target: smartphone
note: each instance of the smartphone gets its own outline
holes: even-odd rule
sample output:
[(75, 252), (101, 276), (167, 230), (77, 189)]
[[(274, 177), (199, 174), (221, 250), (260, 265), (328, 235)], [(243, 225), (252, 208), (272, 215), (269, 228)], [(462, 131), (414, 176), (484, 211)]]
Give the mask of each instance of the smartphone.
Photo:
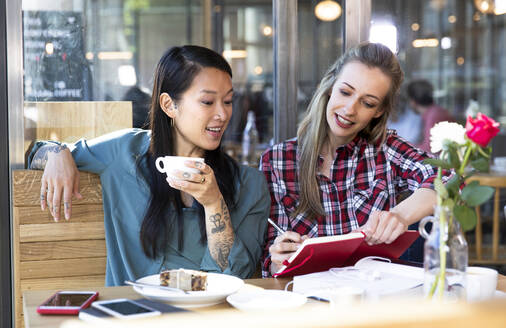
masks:
[(115, 317), (126, 319), (146, 317), (160, 315), (161, 312), (145, 305), (136, 302), (128, 299), (116, 299), (112, 300), (99, 301), (92, 303), (92, 307), (96, 308)]
[(90, 304), (98, 298), (99, 293), (94, 291), (59, 291), (54, 294), (47, 300), (37, 307), (37, 312), (40, 314), (54, 314), (77, 315), (81, 309), (87, 308)]

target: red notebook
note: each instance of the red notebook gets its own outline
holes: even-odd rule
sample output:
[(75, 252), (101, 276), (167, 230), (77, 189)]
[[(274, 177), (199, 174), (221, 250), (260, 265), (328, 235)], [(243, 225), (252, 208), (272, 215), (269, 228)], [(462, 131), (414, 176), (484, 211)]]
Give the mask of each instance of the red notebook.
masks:
[(410, 245), (417, 239), (419, 235), (418, 231), (409, 230), (400, 236), (392, 244), (381, 244), (370, 246), (364, 241), (366, 235), (362, 232), (357, 232), (340, 235), (313, 238), (305, 240), (300, 247), (277, 273), (272, 276), (277, 277), (301, 275), (328, 270), (333, 267), (340, 267), (352, 265), (361, 258), (369, 256), (378, 256), (393, 259), (399, 258)]

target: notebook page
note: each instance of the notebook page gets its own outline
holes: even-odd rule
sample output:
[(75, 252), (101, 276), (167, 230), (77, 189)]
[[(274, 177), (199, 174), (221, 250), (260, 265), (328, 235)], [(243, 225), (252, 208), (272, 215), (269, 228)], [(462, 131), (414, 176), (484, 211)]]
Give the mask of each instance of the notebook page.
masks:
[[(351, 287), (364, 289), (366, 298), (374, 299), (379, 297), (403, 294), (407, 291), (423, 284), (423, 269), (419, 268), (414, 268), (412, 277), (406, 273), (411, 271), (406, 268), (400, 268), (396, 266), (406, 267), (404, 265), (380, 262), (372, 259), (361, 262), (358, 266), (339, 268), (333, 268), (327, 271), (298, 276), (294, 276), (293, 291), (308, 296), (313, 296), (328, 299), (330, 294), (337, 289), (343, 287)], [(382, 264), (377, 265), (376, 261)], [(396, 272), (399, 268), (401, 272)]]
[(424, 269), (420, 267), (411, 266), (394, 263), (391, 263), (390, 260), (379, 257), (371, 256), (363, 258), (355, 263), (354, 267), (363, 269), (368, 270), (376, 270), (381, 272), (390, 273), (407, 277), (410, 277), (422, 280), (424, 279)]

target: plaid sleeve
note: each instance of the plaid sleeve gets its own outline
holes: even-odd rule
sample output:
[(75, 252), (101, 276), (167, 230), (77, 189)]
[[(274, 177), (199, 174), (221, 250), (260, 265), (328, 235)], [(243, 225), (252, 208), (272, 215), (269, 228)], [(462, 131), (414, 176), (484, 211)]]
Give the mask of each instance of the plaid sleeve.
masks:
[[(269, 217), (279, 226), (285, 230), (289, 230), (289, 217), (283, 201), (286, 191), (285, 173), (283, 169), (286, 155), (281, 145), (277, 145), (268, 150), (262, 155), (259, 168), (265, 175), (271, 198), (270, 212)], [(269, 247), (273, 244), (274, 240), (279, 234), (277, 230), (270, 224), (267, 231), (267, 242), (264, 249), (264, 253), (262, 259), (262, 277), (271, 277), (270, 270), (271, 260), (269, 251)]]
[[(389, 135), (384, 145), (384, 149), (395, 173), (396, 177), (396, 184), (399, 192), (410, 191), (414, 191), (420, 188), (425, 188), (434, 189), (434, 180), (437, 176), (437, 167), (422, 162), (427, 158), (433, 157), (425, 152), (416, 148), (396, 135)], [(443, 181), (447, 181), (451, 176), (452, 172), (444, 169), (443, 174)]]

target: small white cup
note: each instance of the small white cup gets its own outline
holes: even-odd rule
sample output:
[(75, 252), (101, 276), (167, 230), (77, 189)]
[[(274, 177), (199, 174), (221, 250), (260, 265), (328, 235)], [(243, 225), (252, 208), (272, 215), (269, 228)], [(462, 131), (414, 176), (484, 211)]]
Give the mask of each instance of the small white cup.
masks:
[(466, 286), (467, 300), (470, 302), (482, 301), (490, 299), (493, 297), (496, 290), (498, 273), (495, 269), (480, 267), (475, 267), (471, 266), (466, 268)]
[(179, 170), (188, 172), (193, 173), (201, 173), (198, 169), (188, 167), (183, 163), (186, 161), (191, 161), (200, 162), (204, 163), (204, 158), (189, 157), (175, 156), (166, 156), (162, 157), (158, 157), (155, 162), (155, 166), (160, 173), (165, 173), (169, 176), (176, 177), (171, 173), (175, 170)]
[(364, 297), (365, 291), (364, 289), (356, 287), (346, 286), (348, 287), (341, 287), (333, 289), (329, 292), (329, 299), (331, 308), (338, 308), (343, 305), (358, 303), (362, 301)]
[(495, 166), (502, 169), (506, 169), (506, 157), (497, 157), (495, 158), (494, 159), (494, 166)]

